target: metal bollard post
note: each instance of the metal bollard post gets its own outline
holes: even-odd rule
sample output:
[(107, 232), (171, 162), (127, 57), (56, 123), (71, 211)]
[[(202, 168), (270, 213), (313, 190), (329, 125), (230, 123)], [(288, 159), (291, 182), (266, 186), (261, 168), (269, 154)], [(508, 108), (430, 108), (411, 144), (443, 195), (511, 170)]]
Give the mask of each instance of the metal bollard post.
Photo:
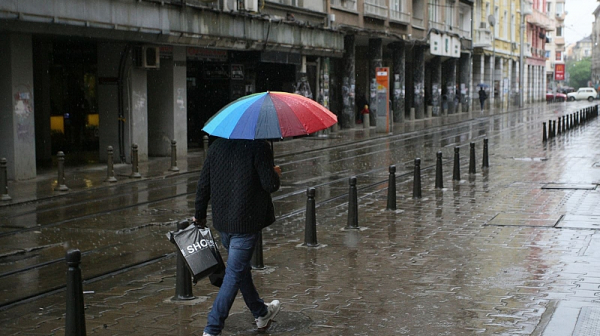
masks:
[(460, 158), (459, 153), (460, 149), (459, 147), (455, 147), (454, 150), (454, 161), (453, 180), (456, 181), (460, 181)]
[(86, 335), (85, 315), (84, 308), (83, 291), (82, 278), (80, 266), (81, 258), (81, 252), (77, 249), (72, 249), (67, 251), (65, 259), (68, 267), (67, 271), (66, 286), (66, 307), (65, 330), (65, 335), (72, 336), (81, 336)]
[(435, 188), (438, 189), (444, 189), (443, 182), (442, 159), (442, 152), (438, 151), (436, 155), (436, 173)]
[(357, 185), (357, 180), (356, 176), (354, 176), (349, 178), (349, 191), (348, 214), (348, 218), (347, 225), (344, 229), (358, 229), (358, 209), (357, 190), (356, 183)]
[(486, 138), (482, 141), (484, 141), (483, 151), (482, 168), (484, 170), (489, 168), (489, 162), (488, 143), (488, 139)]
[(557, 121), (558, 123), (557, 134), (561, 134), (561, 118), (559, 117)]
[(574, 128), (574, 118), (573, 114), (568, 115), (570, 116), (570, 125), (571, 127), (569, 128)]
[[(175, 296), (170, 300), (176, 301), (191, 300), (195, 299), (192, 288), (192, 275), (186, 264), (184, 257), (179, 249), (176, 246), (177, 252), (177, 258), (176, 281)], [(178, 230), (182, 230), (188, 227), (191, 224), (186, 220), (178, 222), (177, 227)]]
[(566, 129), (566, 123), (565, 116), (563, 116), (561, 117), (562, 121), (562, 132), (565, 133)]
[(66, 186), (65, 182), (64, 165), (64, 154), (61, 150), (57, 153), (58, 167), (58, 174), (57, 187), (53, 190), (58, 191), (67, 191), (70, 189)]
[(132, 178), (141, 178), (141, 174), (139, 173), (138, 154), (138, 145), (136, 144), (132, 144), (132, 151), (131, 155), (132, 159), (132, 172), (130, 176)]
[(263, 258), (263, 247), (262, 234), (262, 230), (258, 233), (258, 237), (252, 258), (251, 263), (251, 267), (254, 269), (258, 269), (260, 270), (265, 269)]
[(470, 153), (469, 170), (469, 174), (476, 174), (476, 166), (475, 147), (475, 143), (471, 142), (470, 145)]
[(394, 165), (390, 165), (389, 168), (389, 177), (388, 188), (387, 203), (386, 210), (395, 210), (397, 209), (396, 202), (396, 179), (395, 175), (396, 171), (396, 166)]
[(209, 145), (209, 137), (206, 135), (204, 135), (203, 138), (203, 149), (204, 159), (208, 158), (207, 157)]
[(549, 120), (548, 125), (548, 137), (550, 138), (554, 136), (553, 133), (553, 125), (552, 120)]
[(305, 223), (305, 237), (304, 246), (312, 247), (316, 247), (319, 245), (317, 241), (316, 221), (315, 200), (315, 188), (307, 188), (306, 218)]
[(114, 175), (113, 158), (113, 148), (112, 146), (108, 146), (107, 151), (108, 152), (107, 159), (107, 177), (104, 182), (109, 182), (113, 183), (118, 181), (117, 180)]
[(1, 160), (0, 158), (0, 185), (1, 195), (0, 200), (4, 201), (8, 201), (12, 199), (9, 195), (8, 192), (8, 185), (7, 166), (7, 162), (6, 158), (2, 158)]
[(552, 123), (553, 127), (552, 125), (553, 132), (552, 130), (553, 134), (553, 137), (556, 137), (557, 133), (556, 126), (557, 128), (556, 124), (556, 121), (553, 120)]
[(171, 166), (169, 169), (169, 171), (179, 172), (179, 168), (177, 166), (177, 153), (176, 144), (177, 144), (176, 140), (173, 139), (171, 143)]
[(421, 198), (422, 196), (421, 183), (421, 175), (420, 166), (421, 162), (420, 158), (416, 158), (414, 161), (414, 172), (413, 193), (413, 198)]
[(546, 124), (547, 123), (543, 122), (543, 141), (547, 141), (548, 137), (547, 138)]

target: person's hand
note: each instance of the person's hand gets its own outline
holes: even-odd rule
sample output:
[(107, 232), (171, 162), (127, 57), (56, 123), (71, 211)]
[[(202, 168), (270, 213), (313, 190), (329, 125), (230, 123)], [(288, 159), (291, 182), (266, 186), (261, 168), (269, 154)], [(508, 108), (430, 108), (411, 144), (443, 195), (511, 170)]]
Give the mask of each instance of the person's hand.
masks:
[(274, 171), (279, 175), (277, 176), (281, 177), (282, 173), (281, 169), (277, 164), (275, 167), (274, 165)]
[(206, 228), (207, 226), (207, 222), (206, 218), (199, 220), (198, 220), (194, 217), (192, 217), (192, 221), (198, 226), (202, 228)]

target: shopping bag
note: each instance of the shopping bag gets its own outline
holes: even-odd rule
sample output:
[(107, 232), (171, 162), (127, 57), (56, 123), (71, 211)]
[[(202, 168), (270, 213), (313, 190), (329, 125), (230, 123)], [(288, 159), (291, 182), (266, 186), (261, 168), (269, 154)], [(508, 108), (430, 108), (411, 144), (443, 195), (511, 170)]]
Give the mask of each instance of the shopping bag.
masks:
[(176, 244), (184, 259), (193, 277), (194, 283), (208, 276), (222, 267), (224, 267), (222, 259), (219, 261), (215, 255), (215, 251), (219, 252), (217, 248), (209, 228), (201, 228), (193, 224), (185, 228), (174, 232), (170, 232), (167, 235), (170, 240)]
[(209, 275), (209, 279), (212, 285), (217, 287), (221, 287), (225, 274), (225, 264), (219, 251), (218, 245), (212, 236), (212, 233), (209, 231), (211, 238), (214, 242), (211, 249), (219, 265), (217, 269), (213, 273)]

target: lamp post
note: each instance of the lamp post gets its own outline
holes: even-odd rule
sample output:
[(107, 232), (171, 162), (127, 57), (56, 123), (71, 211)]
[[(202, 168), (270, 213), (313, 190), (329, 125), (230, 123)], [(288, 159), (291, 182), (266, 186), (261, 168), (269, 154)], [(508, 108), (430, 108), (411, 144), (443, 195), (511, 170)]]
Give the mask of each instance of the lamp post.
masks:
[(524, 40), (525, 20), (525, 16), (523, 12), (523, 0), (521, 0), (521, 13), (520, 17), (521, 21), (520, 28), (520, 48), (519, 71), (519, 106), (521, 109), (524, 105), (524, 47)]
[(491, 101), (493, 100), (495, 104), (495, 26), (495, 16), (491, 14), (488, 16), (488, 20), (489, 24), (492, 28), (492, 37), (493, 53), (492, 60), (493, 58), (492, 69), (490, 91)]

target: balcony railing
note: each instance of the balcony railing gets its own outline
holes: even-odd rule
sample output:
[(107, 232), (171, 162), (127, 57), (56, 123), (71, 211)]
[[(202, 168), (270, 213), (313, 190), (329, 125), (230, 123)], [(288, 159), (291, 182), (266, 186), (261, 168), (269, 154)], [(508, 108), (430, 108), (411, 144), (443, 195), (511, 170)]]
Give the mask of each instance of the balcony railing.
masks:
[(413, 16), (411, 19), (411, 22), (413, 26), (420, 28), (425, 28), (424, 25), (424, 19), (422, 18), (418, 18)]
[(355, 0), (331, 0), (331, 6), (345, 9), (355, 11), (357, 10), (357, 1)]
[(374, 16), (382, 18), (388, 18), (388, 8), (386, 4), (386, 0), (365, 0), (364, 5), (364, 14), (368, 16)]
[(471, 30), (469, 29), (464, 29), (460, 27), (453, 27), (453, 29), (456, 29), (460, 36), (467, 39), (471, 39)]
[(429, 28), (432, 29), (436, 29), (442, 32), (446, 30), (445, 28), (445, 24), (444, 23), (431, 20), (429, 20)]
[(532, 14), (527, 17), (527, 22), (528, 22), (539, 27), (541, 27), (547, 30), (554, 30), (555, 28), (555, 24), (553, 20), (551, 19), (545, 14), (534, 8)]
[(473, 47), (491, 47), (492, 45), (492, 35), (491, 31), (487, 30), (476, 30), (475, 33), (473, 43)]
[(396, 21), (409, 24), (411, 20), (410, 18), (410, 14), (399, 11), (394, 10), (390, 10), (390, 20)]

